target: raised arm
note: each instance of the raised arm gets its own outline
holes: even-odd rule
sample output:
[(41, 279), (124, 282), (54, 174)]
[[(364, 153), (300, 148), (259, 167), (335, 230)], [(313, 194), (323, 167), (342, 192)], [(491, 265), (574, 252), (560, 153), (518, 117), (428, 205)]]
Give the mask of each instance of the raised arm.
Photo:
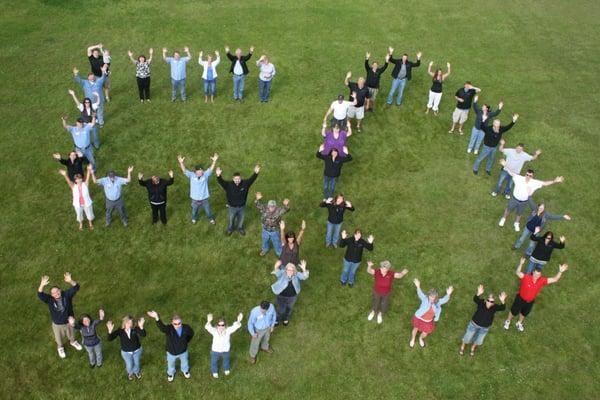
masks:
[(69, 186), (71, 189), (73, 186), (73, 184), (69, 178), (66, 170), (58, 170), (59, 174), (62, 175)]
[(133, 172), (134, 166), (132, 165), (128, 167), (127, 171), (127, 175), (126, 182), (129, 183), (130, 183), (131, 179), (131, 173)]
[(374, 263), (372, 261), (368, 261), (367, 264), (367, 273), (371, 274), (369, 275), (374, 275), (375, 271), (372, 267), (373, 267)]
[(306, 226), (306, 223), (304, 219), (303, 221), (302, 219), (301, 228), (298, 235), (296, 241), (297, 239), (298, 244), (300, 244), (303, 238)]
[(216, 163), (219, 157), (217, 153), (213, 153), (215, 154), (210, 158), (212, 162), (210, 167), (208, 168), (212, 171), (213, 171), (216, 165)]
[(162, 56), (163, 60), (167, 61), (167, 48), (163, 48), (162, 51)]
[(184, 175), (186, 174), (186, 169), (184, 163), (185, 159), (186, 158), (181, 155), (178, 155), (177, 159), (181, 170)]
[(521, 257), (520, 261), (515, 272), (515, 273), (521, 280), (524, 276), (524, 273), (522, 272), (522, 268), (527, 258)]
[(280, 240), (283, 246), (287, 245), (286, 244), (285, 235), (285, 224), (284, 220), (281, 220), (279, 224), (280, 232)]
[(133, 57), (133, 52), (130, 50), (129, 49), (127, 53), (130, 60), (133, 64), (136, 64), (137, 62)]
[(505, 171), (510, 175), (514, 177), (514, 176), (518, 175), (507, 166), (507, 163), (505, 159), (501, 159), (503, 160), (500, 160), (500, 164), (503, 166)]
[(558, 273), (553, 277), (547, 279), (548, 284), (553, 284), (557, 282), (561, 277), (563, 272), (564, 272), (568, 269), (568, 265), (566, 264), (562, 264), (559, 266), (559, 270)]
[(442, 79), (446, 79), (451, 73), (451, 65), (448, 61), (447, 64), (447, 71), (446, 73), (442, 75)]
[(428, 65), (428, 71), (427, 69), (428, 74), (432, 77), (434, 77), (434, 72), (433, 74), (432, 69), (433, 61), (430, 61)]
[(564, 182), (564, 177), (562, 176), (558, 176), (553, 180), (549, 181), (545, 181), (542, 183), (544, 187), (545, 186), (549, 186), (556, 183), (560, 183)]
[(87, 57), (93, 56), (92, 55), (93, 50), (97, 48), (102, 49), (102, 45), (103, 46), (100, 42), (99, 44), (93, 45), (88, 47), (87, 50)]
[(394, 278), (396, 279), (400, 279), (404, 277), (404, 276), (408, 274), (409, 270), (405, 268), (400, 272), (395, 272), (394, 274)]
[(75, 92), (71, 89), (69, 89), (68, 92), (71, 96), (72, 97), (76, 107), (79, 107), (81, 104), (76, 96)]
[(323, 119), (323, 123), (326, 124), (327, 119), (332, 112), (333, 112), (333, 108), (330, 106), (327, 111)]
[(93, 173), (92, 165), (90, 164), (88, 164), (87, 168), (87, 172), (85, 180), (85, 184), (88, 185), (89, 185), (90, 177)]
[(348, 71), (345, 77), (344, 84), (346, 86), (348, 86), (349, 85), (349, 81), (352, 75), (351, 71)]

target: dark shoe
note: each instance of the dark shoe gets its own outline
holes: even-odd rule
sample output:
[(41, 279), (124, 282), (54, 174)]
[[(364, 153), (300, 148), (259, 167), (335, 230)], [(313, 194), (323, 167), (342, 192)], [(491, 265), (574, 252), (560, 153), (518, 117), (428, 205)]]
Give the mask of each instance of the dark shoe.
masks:
[(340, 281), (341, 285), (344, 286), (346, 285), (346, 282)]
[(102, 366), (102, 364), (98, 364), (97, 363), (96, 368), (101, 368)]
[(93, 368), (91, 369), (95, 368), (95, 364), (90, 364), (90, 368)]
[(478, 171), (474, 170), (472, 171), (474, 175), (477, 175), (478, 173)]
[(138, 373), (135, 375), (138, 380), (141, 380), (142, 378), (142, 374), (140, 373), (142, 372)]
[(245, 236), (246, 233), (244, 229), (239, 229), (239, 233), (241, 236)]
[(491, 176), (491, 171), (487, 171), (486, 169), (486, 174), (489, 176)]
[(251, 364), (256, 364), (256, 357), (250, 357), (249, 361), (250, 361)]
[(267, 349), (262, 349), (261, 347), (261, 351), (265, 352), (269, 354), (271, 354), (275, 351), (270, 347)]
[(279, 325), (279, 321), (276, 321), (275, 324), (275, 326), (278, 326)]
[(353, 283), (348, 283), (348, 287), (351, 288), (353, 288), (354, 283), (353, 285)]
[(231, 236), (232, 232), (233, 231), (227, 230), (226, 233), (227, 236)]

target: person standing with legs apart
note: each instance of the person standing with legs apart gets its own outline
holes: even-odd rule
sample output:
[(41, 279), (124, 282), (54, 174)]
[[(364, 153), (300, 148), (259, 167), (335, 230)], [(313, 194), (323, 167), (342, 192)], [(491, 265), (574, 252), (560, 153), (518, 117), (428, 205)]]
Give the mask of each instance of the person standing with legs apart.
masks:
[(558, 243), (553, 240), (554, 237), (553, 232), (549, 231), (538, 237), (539, 227), (537, 229), (530, 237), (531, 241), (536, 242), (535, 247), (530, 257), (526, 272), (527, 274), (531, 274), (535, 268), (542, 269), (549, 262), (554, 249), (564, 249), (566, 240), (565, 236), (560, 236)]
[(185, 157), (178, 155), (178, 161), (183, 174), (190, 180), (190, 194), (192, 211), (191, 214), (191, 220), (193, 225), (197, 222), (198, 212), (201, 206), (204, 210), (207, 218), (210, 224), (214, 225), (215, 223), (214, 216), (211, 210), (209, 200), (210, 193), (208, 187), (208, 181), (215, 167), (219, 155), (215, 153), (211, 158), (212, 163), (210, 167), (205, 171), (202, 165), (198, 164), (195, 167), (195, 171), (193, 172), (187, 169), (184, 164)]
[(172, 170), (168, 171), (169, 179), (166, 180), (154, 175), (149, 180), (143, 180), (143, 173), (138, 173), (138, 183), (147, 189), (149, 200), (152, 212), (152, 224), (156, 224), (160, 213), (160, 218), (163, 225), (166, 225), (167, 221), (166, 211), (167, 199), (167, 187), (174, 183), (174, 175)]
[(275, 264), (272, 274), (276, 276), (277, 280), (271, 287), (272, 291), (277, 297), (277, 317), (276, 326), (281, 323), (285, 326), (289, 325), (289, 320), (301, 289), (300, 280), (306, 280), (309, 276), (309, 272), (306, 268), (306, 260), (300, 261), (298, 265), (302, 271), (298, 272), (296, 266), (292, 263), (283, 264), (279, 259)]
[(282, 215), (289, 211), (289, 199), (284, 199), (282, 203), (284, 207), (277, 207), (276, 200), (269, 200), (266, 206), (261, 202), (262, 196), (262, 192), (256, 192), (255, 204), (261, 213), (262, 235), (262, 244), (260, 256), (264, 256), (269, 250), (269, 242), (271, 242), (277, 257), (281, 257), (282, 245), (279, 234), (279, 225)]
[(470, 81), (466, 81), (462, 87), (455, 94), (455, 98), (457, 102), (456, 107), (452, 115), (452, 119), (453, 123), (449, 133), (453, 133), (457, 125), (458, 127), (458, 133), (463, 136), (463, 132), (462, 128), (468, 117), (469, 110), (471, 107), (474, 96), (481, 91), (481, 89), (472, 85)]
[(94, 115), (90, 123), (84, 123), (84, 121), (81, 117), (76, 120), (76, 125), (72, 126), (67, 124), (65, 115), (61, 119), (64, 130), (65, 129), (71, 134), (75, 148), (75, 151), (82, 154), (89, 162), (94, 170), (96, 169), (96, 165), (93, 150), (91, 146), (91, 133), (96, 122), (95, 116)]
[(225, 318), (220, 318), (217, 322), (216, 328), (212, 326), (213, 314), (208, 314), (205, 328), (213, 337), (211, 348), (211, 371), (213, 378), (218, 378), (218, 363), (219, 359), (223, 358), (223, 369), (226, 376), (230, 375), (230, 350), (231, 346), (230, 341), (231, 334), (237, 331), (241, 326), (241, 322), (243, 318), (243, 314), (239, 313), (236, 320), (233, 325), (228, 327)]
[(167, 48), (162, 48), (162, 57), (170, 65), (171, 85), (172, 88), (171, 93), (171, 101), (175, 103), (177, 95), (177, 91), (179, 88), (181, 100), (185, 102), (187, 98), (186, 93), (186, 68), (187, 64), (192, 58), (188, 46), (184, 47), (184, 52), (188, 55), (182, 58), (178, 51), (173, 52), (173, 57), (167, 57)]
[(186, 379), (190, 378), (189, 366), (188, 345), (194, 335), (193, 329), (188, 324), (183, 324), (180, 315), (174, 314), (169, 325), (165, 325), (161, 320), (157, 312), (153, 310), (147, 312), (147, 315), (155, 320), (160, 331), (165, 334), (166, 340), (167, 364), (167, 378), (168, 382), (173, 382), (176, 369), (176, 362), (179, 358), (181, 371)]
[(149, 57), (148, 59), (143, 55), (138, 56), (137, 60), (133, 58), (133, 52), (129, 50), (128, 55), (131, 61), (136, 67), (136, 78), (139, 94), (140, 102), (142, 103), (145, 101), (150, 103), (150, 83), (151, 81), (150, 76), (151, 72), (150, 65), (152, 61), (153, 53), (153, 48), (149, 48)]
[(419, 50), (416, 55), (416, 62), (408, 61), (408, 54), (404, 53), (400, 59), (393, 58), (394, 49), (391, 47), (388, 48), (389, 62), (395, 65), (391, 74), (393, 79), (390, 91), (387, 98), (387, 105), (391, 107), (395, 92), (398, 91), (398, 94), (396, 98), (396, 105), (400, 106), (402, 101), (404, 89), (408, 81), (410, 81), (412, 77), (412, 68), (416, 68), (420, 66), (420, 61), (422, 54)]
[(127, 185), (131, 180), (131, 173), (135, 167), (129, 165), (127, 172), (127, 178), (118, 177), (114, 171), (109, 171), (106, 177), (97, 179), (92, 170), (92, 180), (98, 185), (103, 187), (106, 200), (106, 226), (110, 225), (112, 221), (112, 212), (116, 209), (121, 219), (122, 224), (126, 227), (128, 224), (128, 217), (126, 212), (122, 195), (122, 186)]
[(297, 236), (296, 236), (295, 232), (291, 231), (285, 232), (285, 223), (282, 219), (279, 224), (280, 230), (280, 238), (282, 245), (282, 252), (279, 260), (284, 266), (290, 263), (297, 265), (300, 263), (299, 248), (303, 238), (306, 227), (306, 222), (302, 220), (301, 228)]
[(487, 157), (486, 170), (486, 174), (491, 176), (491, 170), (495, 156), (496, 151), (503, 134), (512, 128), (516, 122), (519, 116), (518, 114), (513, 114), (512, 120), (510, 124), (502, 127), (499, 119), (495, 119), (492, 124), (492, 126), (486, 124), (482, 125), (482, 129), (484, 132), (484, 143), (482, 152), (476, 160), (473, 166), (473, 172), (476, 176), (478, 173), (479, 167), (482, 161)]
[(211, 103), (214, 103), (214, 97), (216, 94), (216, 89), (217, 73), (216, 68), (220, 63), (221, 59), (218, 50), (215, 50), (214, 53), (216, 57), (213, 61), (213, 57), (209, 54), (206, 61), (203, 60), (203, 53), (204, 52), (200, 51), (198, 61), (199, 65), (203, 66), (203, 71), (202, 76), (204, 89), (205, 103), (209, 102), (208, 101), (208, 97), (210, 96)]
[(243, 56), (240, 48), (237, 48), (234, 55), (230, 53), (230, 47), (225, 46), (226, 55), (231, 62), (230, 72), (233, 76), (233, 98), (237, 101), (243, 101), (244, 88), (246, 76), (249, 72), (247, 65), (247, 61), (251, 58), (254, 50), (254, 46), (251, 46), (247, 55)]
[[(76, 107), (81, 113), (80, 117), (85, 124), (91, 123), (93, 118), (96, 113), (100, 103), (99, 94), (96, 92), (93, 93), (95, 102), (93, 104), (91, 98), (84, 98), (83, 103), (80, 103), (75, 94), (73, 90), (69, 89), (68, 92), (72, 97), (75, 103)], [(99, 150), (100, 144), (98, 130), (97, 125), (94, 125), (90, 133), (91, 135), (91, 140), (95, 148)]]
[(422, 332), (418, 339), (420, 347), (425, 347), (425, 343), (424, 339), (434, 331), (436, 327), (436, 323), (439, 319), (442, 311), (442, 306), (448, 302), (454, 289), (451, 285), (446, 290), (446, 295), (440, 299), (436, 289), (431, 289), (425, 294), (421, 289), (419, 279), (414, 279), (414, 283), (416, 287), (418, 296), (421, 302), (419, 309), (415, 313), (412, 318), (412, 325), (413, 327), (409, 347), (414, 348), (417, 333)]
[(70, 316), (68, 320), (70, 326), (81, 333), (82, 338), (82, 342), (88, 354), (91, 369), (95, 367), (100, 368), (103, 363), (102, 347), (101, 342), (96, 330), (97, 326), (104, 320), (104, 310), (100, 309), (98, 313), (99, 317), (95, 320), (91, 319), (90, 315), (86, 314), (82, 314), (79, 321), (76, 321), (74, 317)]
[(121, 355), (125, 363), (128, 380), (132, 382), (135, 377), (139, 380), (142, 378), (141, 369), (141, 358), (143, 351), (141, 344), (140, 338), (147, 336), (144, 327), (145, 320), (142, 316), (137, 322), (137, 327), (132, 316), (128, 315), (122, 318), (121, 328), (114, 330), (113, 322), (110, 319), (106, 324), (108, 332), (108, 341), (112, 341), (118, 337), (120, 338)]
[(374, 285), (372, 293), (372, 302), (371, 311), (367, 318), (370, 322), (377, 314), (377, 323), (380, 324), (383, 322), (383, 316), (387, 311), (389, 307), (390, 296), (394, 279), (402, 279), (409, 271), (405, 268), (400, 272), (394, 272), (391, 268), (391, 263), (386, 260), (380, 263), (380, 268), (373, 270), (373, 262), (369, 261), (367, 263), (367, 272), (374, 276)]
[(84, 92), (84, 96), (90, 99), (94, 99), (96, 97), (94, 93), (99, 94), (99, 103), (96, 110), (96, 121), (101, 129), (104, 125), (104, 102), (105, 100), (103, 90), (104, 82), (107, 77), (106, 73), (108, 65), (104, 64), (101, 69), (102, 75), (97, 76), (93, 73), (88, 74), (87, 79), (83, 80), (79, 75), (79, 71), (75, 66), (73, 69), (74, 80), (81, 86)]
[(467, 149), (467, 154), (473, 151), (473, 155), (477, 155), (485, 134), (483, 127), (486, 121), (499, 115), (503, 107), (503, 101), (499, 102), (497, 110), (492, 111), (490, 106), (487, 103), (480, 107), (478, 103), (478, 97), (476, 94), (473, 101), (473, 108), (475, 115), (475, 120)]
[(275, 307), (269, 301), (262, 301), (259, 306), (254, 307), (251, 311), (248, 319), (247, 328), (251, 338), (249, 353), (250, 353), (250, 364), (256, 364), (257, 353), (261, 350), (269, 354), (273, 353), (273, 350), (269, 344), (270, 336), (274, 329), (276, 321), (276, 314)]
[(515, 315), (519, 315), (519, 318), (515, 325), (519, 332), (524, 332), (524, 327), (523, 322), (532, 310), (535, 300), (544, 286), (558, 282), (562, 275), (569, 267), (566, 263), (559, 265), (559, 271), (554, 277), (548, 278), (542, 276), (541, 268), (535, 268), (531, 274), (525, 274), (521, 271), (526, 259), (522, 257), (515, 273), (520, 278), (520, 287), (518, 292), (512, 305), (507, 318), (504, 323), (504, 329), (509, 330), (511, 322)]
[(496, 304), (494, 295), (490, 293), (485, 300), (481, 299), (481, 295), (485, 292), (483, 285), (479, 285), (477, 289), (476, 295), (474, 295), (473, 300), (477, 306), (477, 309), (471, 320), (463, 337), (460, 349), (458, 354), (463, 355), (466, 345), (472, 343), (470, 355), (474, 356), (476, 348), (482, 345), (487, 334), (493, 323), (495, 312), (506, 310), (505, 300), (507, 296), (505, 292), (500, 293), (498, 297), (502, 304)]
[(439, 112), (439, 106), (442, 96), (442, 91), (443, 81), (450, 75), (451, 71), (451, 67), (450, 63), (447, 63), (447, 73), (443, 73), (441, 69), (437, 69), (434, 74), (431, 69), (434, 61), (430, 61), (428, 68), (428, 73), (432, 78), (432, 85), (429, 92), (429, 96), (427, 106), (425, 113), (427, 114), (432, 108), (435, 115), (437, 116)]
[(368, 51), (365, 57), (365, 61), (364, 65), (366, 72), (366, 85), (369, 91), (369, 95), (366, 100), (365, 109), (367, 111), (374, 112), (375, 106), (375, 101), (379, 90), (380, 84), (380, 78), (383, 73), (387, 68), (389, 64), (390, 55), (388, 53), (385, 57), (385, 64), (380, 68), (378, 63), (374, 62), (369, 67), (369, 60), (371, 55)]
[(53, 158), (57, 160), (62, 164), (66, 166), (67, 170), (67, 174), (69, 178), (72, 182), (75, 182), (75, 175), (79, 174), (80, 176), (84, 176), (84, 164), (87, 164), (88, 162), (87, 158), (79, 151), (72, 150), (69, 154), (67, 159), (62, 158), (59, 153), (54, 153)]
[(333, 196), (335, 192), (336, 182), (341, 174), (341, 169), (344, 163), (347, 162), (352, 161), (352, 156), (348, 154), (348, 150), (345, 146), (343, 149), (345, 156), (340, 156), (337, 148), (333, 148), (328, 155), (323, 155), (324, 145), (321, 145), (316, 153), (316, 157), (324, 161), (323, 197), (328, 198)]
[[(532, 156), (525, 152), (523, 143), (518, 143), (514, 149), (504, 149), (505, 142), (502, 138), (500, 141), (499, 151), (505, 155), (508, 168), (519, 175), (525, 162), (536, 160), (542, 152), (540, 149), (536, 150), (533, 156)], [(500, 192), (504, 181), (506, 181), (506, 186), (503, 194), (506, 199), (510, 199), (510, 191), (512, 187), (512, 178), (503, 167), (501, 169), (498, 181), (491, 194), (495, 198)]]
[(370, 96), (370, 92), (365, 83), (365, 79), (362, 77), (358, 78), (357, 82), (350, 82), (351, 72), (347, 72), (344, 83), (349, 89), (351, 94), (350, 99), (353, 103), (348, 110), (348, 124), (350, 124), (350, 119), (356, 118), (357, 123), (356, 127), (358, 132), (361, 133), (361, 124), (364, 117), (364, 109), (365, 103)]
[(270, 62), (269, 58), (265, 55), (261, 55), (260, 59), (256, 63), (259, 70), (258, 82), (259, 88), (259, 95), (260, 101), (265, 103), (268, 102), (269, 98), (272, 81), (276, 73), (275, 66)]
[(64, 281), (72, 286), (64, 291), (56, 286), (52, 286), (50, 290), (50, 294), (44, 293), (44, 288), (48, 285), (50, 280), (48, 276), (43, 276), (39, 285), (37, 294), (38, 298), (48, 306), (52, 323), (52, 329), (57, 347), (57, 351), (60, 358), (65, 358), (66, 356), (64, 349), (63, 340), (65, 337), (76, 350), (81, 351), (82, 347), (75, 339), (73, 327), (69, 323), (69, 317), (74, 317), (73, 306), (73, 299), (80, 288), (79, 284), (73, 280), (69, 272), (64, 272)]
[(362, 231), (359, 229), (355, 229), (353, 236), (348, 236), (344, 229), (341, 234), (342, 239), (340, 243), (340, 247), (347, 247), (343, 261), (343, 270), (341, 274), (340, 281), (343, 287), (347, 284), (350, 289), (354, 286), (356, 272), (359, 267), (362, 260), (362, 253), (365, 248), (370, 251), (373, 251), (374, 247), (374, 235), (368, 235), (367, 241), (362, 238)]
[(344, 94), (339, 94), (336, 101), (332, 102), (323, 119), (323, 124), (326, 125), (328, 117), (332, 115), (330, 122), (332, 128), (337, 124), (341, 129), (341, 127), (349, 125), (348, 116), (348, 111), (351, 106), (355, 106), (357, 102), (356, 97), (351, 97), (352, 101), (344, 101)]
[(59, 174), (64, 177), (72, 192), (72, 204), (76, 213), (76, 219), (79, 225), (79, 230), (83, 230), (83, 218), (84, 212), (88, 222), (89, 230), (94, 230), (93, 221), (95, 217), (93, 211), (93, 203), (89, 194), (89, 180), (90, 176), (93, 172), (92, 171), (91, 165), (88, 165), (88, 172), (84, 182), (81, 175), (75, 175), (75, 181), (73, 182), (69, 179), (65, 170), (59, 170)]
[(325, 241), (325, 246), (328, 247), (337, 248), (340, 236), (341, 229), (343, 222), (343, 217), (346, 210), (351, 211), (355, 210), (350, 201), (346, 201), (343, 194), (339, 193), (335, 198), (330, 197), (322, 201), (319, 206), (328, 209), (328, 216)]
[(256, 179), (260, 171), (260, 167), (257, 163), (254, 168), (254, 173), (247, 179), (242, 179), (240, 172), (234, 172), (232, 181), (225, 181), (222, 177), (222, 172), (221, 168), (216, 167), (216, 174), (218, 183), (225, 191), (227, 200), (228, 212), (228, 226), (226, 232), (228, 236), (232, 234), (237, 219), (237, 227), (235, 228), (242, 236), (246, 235), (243, 226), (244, 222), (245, 210), (249, 189)]
[[(571, 219), (570, 215), (564, 214), (551, 214), (545, 210), (545, 204), (542, 202), (535, 207), (535, 211), (533, 211), (520, 237), (515, 243), (513, 247), (515, 250), (520, 248), (526, 239), (530, 238), (531, 234), (536, 234), (543, 229), (547, 221), (554, 220), (566, 220), (570, 221)], [(536, 242), (530, 240), (529, 245), (525, 253), (528, 257), (531, 255), (535, 247)]]

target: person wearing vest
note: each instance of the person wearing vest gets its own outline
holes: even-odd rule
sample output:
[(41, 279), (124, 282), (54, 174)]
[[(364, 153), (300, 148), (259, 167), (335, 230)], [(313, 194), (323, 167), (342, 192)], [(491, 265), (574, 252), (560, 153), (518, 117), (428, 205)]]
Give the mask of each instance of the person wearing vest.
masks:
[(233, 76), (233, 94), (234, 100), (239, 101), (243, 100), (244, 85), (246, 76), (249, 72), (247, 65), (247, 61), (251, 58), (254, 50), (254, 46), (251, 46), (247, 55), (242, 55), (241, 49), (237, 48), (234, 55), (230, 53), (230, 47), (225, 46), (226, 55), (231, 62), (231, 66), (229, 71)]
[(76, 174), (74, 178), (75, 180), (73, 183), (69, 178), (66, 170), (59, 170), (59, 174), (64, 177), (72, 192), (72, 203), (76, 213), (76, 219), (79, 225), (79, 230), (83, 230), (83, 214), (85, 213), (90, 230), (94, 229), (93, 223), (94, 217), (93, 208), (88, 186), (92, 169), (92, 165), (88, 165), (88, 170), (85, 181), (83, 181), (82, 175)]
[(387, 98), (387, 105), (390, 106), (392, 105), (395, 92), (399, 91), (396, 100), (396, 105), (400, 107), (402, 100), (403, 92), (407, 82), (411, 80), (412, 76), (412, 68), (420, 67), (420, 61), (422, 53), (419, 51), (416, 55), (417, 59), (416, 62), (408, 61), (408, 54), (403, 54), (400, 59), (393, 58), (394, 49), (391, 47), (388, 48), (389, 62), (395, 65), (392, 71), (392, 77), (393, 79), (390, 91)]

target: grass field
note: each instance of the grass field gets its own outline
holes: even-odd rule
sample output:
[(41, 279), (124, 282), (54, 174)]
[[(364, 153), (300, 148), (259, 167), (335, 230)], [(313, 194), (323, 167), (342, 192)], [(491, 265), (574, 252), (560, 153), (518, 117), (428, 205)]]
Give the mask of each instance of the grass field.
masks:
[[(345, 2), (316, 1), (120, 2), (49, 1), (0, 2), (0, 139), (0, 176), (4, 189), (0, 234), (0, 281), (2, 285), (0, 375), (0, 398), (289, 398), (333, 399), (352, 398), (554, 399), (599, 398), (599, 312), (592, 306), (599, 295), (598, 204), (598, 114), (597, 45), (600, 2), (514, 1), (480, 3), (471, 1)], [(522, 334), (501, 329), (502, 314), (475, 358), (457, 355), (458, 344), (475, 307), (471, 299), (479, 282), (495, 293), (507, 290), (510, 304), (519, 284), (513, 272), (520, 255), (509, 248), (517, 235), (509, 224), (502, 230), (496, 225), (506, 201), (488, 195), (497, 175), (474, 177), (470, 171), (474, 156), (465, 154), (467, 136), (448, 135), (453, 92), (467, 79), (483, 89), (482, 102), (505, 101), (504, 122), (515, 111), (522, 117), (506, 138), (508, 147), (522, 141), (545, 152), (532, 165), (542, 179), (564, 174), (567, 182), (540, 190), (534, 198), (547, 200), (549, 212), (569, 212), (574, 221), (550, 223), (553, 231), (567, 236), (567, 249), (556, 253), (544, 273), (554, 275), (560, 261), (572, 266), (557, 285), (545, 288)], [(273, 254), (259, 258), (260, 224), (257, 210), (250, 208), (246, 215), (248, 236), (227, 238), (224, 233), (227, 214), (224, 194), (213, 179), (210, 192), (218, 226), (189, 223), (188, 185), (178, 169), (176, 154), (185, 154), (190, 163), (207, 162), (215, 151), (226, 176), (239, 169), (248, 176), (257, 161), (264, 167), (254, 187), (268, 199), (290, 197), (292, 210), (285, 219), (295, 229), (303, 218), (309, 223), (301, 253), (312, 275), (304, 284), (290, 327), (277, 329), (271, 341), (276, 353), (252, 366), (247, 362), (248, 335), (244, 329), (232, 337), (232, 376), (215, 380), (209, 374), (210, 337), (203, 328), (208, 311), (232, 318), (273, 295), (270, 289)], [(348, 140), (355, 160), (346, 166), (338, 186), (357, 207), (345, 220), (346, 230), (359, 226), (375, 236), (375, 251), (365, 258), (408, 266), (411, 274), (396, 284), (391, 308), (382, 325), (367, 321), (372, 281), (362, 265), (354, 290), (339, 287), (343, 251), (323, 248), (326, 212), (316, 207), (321, 198), (322, 163), (315, 158), (323, 113), (337, 93), (347, 93), (342, 84), (346, 70), (362, 75), (364, 52), (381, 61), (388, 44), (398, 53), (423, 51), (423, 65), (414, 71), (401, 108), (380, 109), (365, 119), (363, 133)], [(134, 183), (124, 190), (131, 227), (103, 227), (104, 193), (93, 187), (97, 230), (78, 232), (67, 188), (50, 154), (69, 151), (71, 138), (60, 126), (60, 114), (77, 115), (66, 89), (76, 88), (70, 69), (89, 70), (84, 48), (100, 41), (113, 52), (111, 102), (107, 105), (102, 149), (96, 153), (100, 175), (113, 168), (122, 173), (130, 163), (148, 175), (175, 170), (175, 183), (169, 193), (169, 226), (151, 226), (145, 190)], [(105, 367), (90, 371), (86, 354), (69, 351), (66, 361), (57, 358), (46, 307), (34, 295), (42, 274), (58, 284), (65, 269), (82, 285), (74, 304), (76, 314), (104, 308), (109, 319), (154, 308), (165, 318), (176, 311), (198, 332), (190, 348), (193, 379), (166, 383), (164, 337), (149, 320), (140, 382), (127, 382), (117, 342), (104, 342)], [(181, 49), (187, 44), (195, 56), (227, 45), (269, 54), (278, 71), (269, 104), (260, 104), (253, 62), (243, 105), (230, 101), (232, 83), (222, 63), (215, 105), (203, 104), (199, 67), (195, 61), (188, 66), (188, 103), (170, 103), (168, 66), (160, 58), (160, 48)], [(409, 350), (410, 317), (419, 304), (411, 280), (417, 276), (426, 288), (454, 285), (456, 290), (426, 348)], [(439, 66), (451, 61), (453, 72), (445, 84), (440, 116), (423, 115), (430, 83), (425, 65), (432, 59)], [(140, 104), (127, 49), (143, 54), (153, 46), (152, 104)], [(390, 69), (382, 79), (379, 106), (391, 84)]]

